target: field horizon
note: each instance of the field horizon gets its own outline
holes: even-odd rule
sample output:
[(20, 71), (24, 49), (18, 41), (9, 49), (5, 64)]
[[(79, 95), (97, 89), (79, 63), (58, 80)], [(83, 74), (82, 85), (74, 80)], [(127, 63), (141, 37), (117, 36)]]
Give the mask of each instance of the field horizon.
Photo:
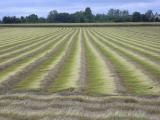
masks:
[(133, 26), (137, 27), (141, 27), (143, 26), (145, 27), (154, 26), (152, 27), (156, 26), (154, 27), (158, 26), (156, 27), (160, 26), (160, 22), (108, 22), (100, 23), (102, 22), (97, 23), (99, 22), (95, 23), (94, 22), (92, 23), (19, 23), (15, 24), (17, 23), (4, 24), (0, 23), (0, 27), (52, 27), (50, 28), (55, 27), (135, 27)]

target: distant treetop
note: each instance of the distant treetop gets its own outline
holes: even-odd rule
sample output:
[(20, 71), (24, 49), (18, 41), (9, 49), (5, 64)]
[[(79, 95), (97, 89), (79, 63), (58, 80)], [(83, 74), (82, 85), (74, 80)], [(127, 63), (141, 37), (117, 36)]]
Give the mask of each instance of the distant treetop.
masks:
[(28, 15), (30, 16), (23, 16), (19, 17), (13, 16), (4, 16), (2, 20), (0, 23), (8, 24), (13, 23), (84, 23), (109, 22), (160, 22), (160, 14), (156, 13), (154, 14), (152, 10), (148, 10), (145, 14), (141, 14), (140, 12), (133, 12), (133, 14), (129, 14), (128, 10), (111, 9), (106, 12), (106, 14), (99, 14), (99, 13), (95, 15), (92, 12), (91, 8), (89, 7), (88, 7), (84, 10), (86, 11), (78, 11), (74, 13), (70, 14), (65, 12), (66, 13), (60, 13), (56, 10), (53, 10), (49, 12), (47, 18), (42, 17), (38, 17), (38, 15), (34, 14)]

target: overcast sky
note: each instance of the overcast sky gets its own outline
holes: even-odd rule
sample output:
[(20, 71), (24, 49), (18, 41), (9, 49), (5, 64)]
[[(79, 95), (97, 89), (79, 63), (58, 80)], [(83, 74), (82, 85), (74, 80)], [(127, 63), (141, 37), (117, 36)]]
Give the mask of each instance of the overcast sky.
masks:
[(56, 9), (57, 10), (60, 12), (69, 12), (71, 13), (77, 11), (82, 10), (89, 6), (93, 11), (93, 13), (106, 13), (107, 10), (111, 8), (128, 9), (130, 12), (137, 11), (143, 12), (149, 9), (151, 9), (155, 12), (159, 12), (160, 14), (160, 0), (1, 0), (0, 3), (0, 18), (1, 18), (6, 15), (7, 16), (25, 16), (34, 13), (38, 14), (40, 16), (46, 17), (49, 11), (52, 10)]

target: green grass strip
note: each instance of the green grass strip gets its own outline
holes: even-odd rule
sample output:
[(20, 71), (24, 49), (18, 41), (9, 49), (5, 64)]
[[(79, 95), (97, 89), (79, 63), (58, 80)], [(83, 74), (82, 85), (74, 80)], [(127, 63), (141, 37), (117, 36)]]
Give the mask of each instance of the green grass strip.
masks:
[(101, 31), (103, 30), (99, 31), (103, 33), (105, 31), (106, 34), (107, 32), (108, 36), (113, 37), (114, 37), (118, 40), (123, 41), (126, 43), (131, 44), (129, 45), (135, 46), (150, 52), (151, 54), (151, 52), (154, 53), (158, 53), (159, 51), (160, 50), (156, 48), (152, 46), (152, 47), (150, 46), (146, 46), (144, 41), (144, 44), (139, 44), (138, 40), (136, 41), (135, 42), (136, 37), (131, 39), (132, 38), (123, 37), (119, 35), (120, 36), (115, 35), (117, 34), (113, 32), (115, 31), (110, 31), (109, 33), (107, 28), (107, 31), (105, 30)]
[(132, 52), (127, 51), (127, 50), (122, 47), (117, 46), (119, 45), (114, 44), (108, 40), (107, 41), (107, 37), (105, 40), (105, 36), (101, 35), (100, 38), (102, 39), (103, 43), (109, 46), (115, 51), (116, 51), (121, 54), (123, 54), (127, 58), (131, 60), (143, 68), (147, 71), (151, 73), (152, 75), (153, 76), (154, 76), (157, 81), (160, 77), (159, 74), (160, 76), (160, 71), (159, 66), (151, 62), (147, 61), (148, 60), (144, 58), (132, 53)]
[[(62, 36), (60, 36), (57, 38), (56, 38), (52, 41), (48, 43), (41, 48), (41, 45), (39, 49), (40, 49), (38, 52), (31, 57), (26, 57), (28, 58), (23, 59), (17, 63), (12, 65), (12, 66), (8, 68), (2, 72), (0, 74), (0, 83), (4, 81), (9, 77), (13, 75), (18, 71), (19, 71), (23, 70), (26, 66), (34, 62), (38, 59), (42, 57), (43, 57), (53, 49), (60, 41), (58, 38), (60, 38), (64, 35), (62, 33)], [(24, 57), (23, 55), (22, 58)], [(65, 32), (64, 34), (66, 34)]]
[[(130, 63), (121, 56), (114, 51), (112, 49), (109, 45), (104, 42), (102, 42), (102, 40), (101, 36), (95, 35), (94, 34), (93, 40), (92, 38), (94, 44), (100, 49), (102, 53), (108, 57), (108, 59), (110, 59), (115, 66), (118, 72), (123, 79), (124, 81), (125, 87), (128, 89), (129, 93), (140, 95), (149, 95), (147, 94), (154, 95), (159, 95), (160, 93), (160, 88), (141, 71), (134, 66), (134, 65)], [(98, 39), (97, 40), (95, 39), (94, 38), (94, 37)], [(92, 35), (93, 37), (93, 34)]]
[[(47, 45), (49, 46), (47, 47), (51, 47), (52, 45), (53, 40), (58, 38), (62, 37), (61, 34), (61, 33), (55, 35), (54, 34), (51, 36), (50, 36), (43, 41), (46, 41), (46, 43), (40, 45), (36, 48), (34, 48), (23, 53), (19, 55), (17, 55), (12, 58), (12, 57), (7, 59), (7, 60), (4, 61), (2, 58), (2, 63), (0, 63), (0, 65), (6, 64), (11, 62), (17, 59), (19, 59), (31, 54), (34, 52), (36, 52), (40, 50), (41, 52), (42, 50), (41, 49)], [(66, 33), (70, 31), (68, 31), (63, 32)]]
[(37, 47), (42, 46), (44, 45), (42, 44), (46, 44), (45, 43), (50, 41), (57, 36), (61, 34), (59, 33), (60, 34), (55, 34), (54, 36), (54, 33), (51, 37), (51, 35), (45, 38), (42, 38), (38, 39), (38, 41), (29, 45), (27, 45), (20, 49), (12, 51), (13, 52), (7, 52), (6, 54), (0, 55), (0, 61), (1, 65), (3, 62), (7, 62), (8, 60), (13, 59), (19, 56), (22, 56), (24, 54), (30, 53), (28, 52), (35, 50), (33, 49), (37, 49)]
[(116, 88), (114, 78), (113, 79), (112, 74), (105, 62), (96, 50), (89, 41), (91, 39), (87, 34), (86, 36), (86, 31), (84, 31), (85, 39), (85, 45), (87, 58), (88, 68), (88, 85), (87, 92), (90, 94), (103, 94), (101, 95), (110, 94), (116, 94)]
[(136, 35), (133, 33), (128, 32), (133, 29), (128, 29), (128, 31), (125, 30), (124, 32), (124, 29), (119, 29), (121, 30), (117, 29), (112, 29), (112, 28), (106, 31), (108, 31), (108, 32), (118, 37), (120, 37), (128, 39), (130, 42), (130, 40), (134, 42), (136, 42), (143, 45), (149, 46), (155, 48), (159, 48), (156, 42), (155, 38), (149, 39), (147, 37), (143, 36), (140, 37), (139, 35)]
[(133, 46), (127, 43), (120, 38), (117, 38), (108, 34), (98, 32), (98, 33), (95, 31), (96, 33), (104, 37), (108, 40), (106, 41), (109, 41), (116, 45), (117, 45), (127, 50), (128, 52), (128, 50), (131, 51), (131, 52), (136, 54), (140, 56), (140, 57), (143, 56), (143, 57), (151, 62), (155, 63), (156, 65), (156, 63), (159, 64), (160, 62), (160, 56), (156, 54), (152, 53), (154, 52), (147, 51), (138, 47)]
[(80, 69), (80, 42), (81, 38), (80, 40), (80, 33), (78, 28), (78, 34), (77, 34), (73, 37), (71, 38), (72, 42), (71, 40), (71, 46), (69, 47), (73, 47), (68, 51), (65, 52), (70, 52), (65, 64), (64, 65), (61, 72), (58, 75), (57, 79), (55, 79), (55, 82), (54, 82), (52, 87), (48, 89), (50, 90), (48, 91), (55, 92), (62, 91), (66, 90), (77, 89), (80, 87), (77, 84), (77, 80), (78, 82), (80, 75), (79, 77), (80, 73), (79, 75)]
[(47, 60), (40, 65), (35, 69), (33, 71), (26, 79), (17, 84), (16, 89), (25, 89), (27, 90), (40, 89), (41, 85), (41, 81), (44, 79), (45, 75), (47, 75), (49, 70), (55, 66), (57, 64), (64, 54), (65, 48), (66, 50), (68, 40), (71, 34), (73, 34), (71, 31), (66, 37), (65, 35), (63, 39), (61, 39), (62, 43), (61, 41), (58, 45), (57, 43), (58, 49), (53, 55), (54, 56), (49, 57), (48, 60)]
[(27, 42), (23, 42), (19, 44), (20, 43), (14, 43), (16, 44), (9, 45), (2, 47), (2, 50), (0, 52), (1, 55), (11, 52), (22, 49), (27, 46), (31, 45), (38, 42), (39, 41), (40, 41), (47, 38), (53, 34), (59, 33), (57, 32), (52, 32), (50, 33), (46, 33), (46, 34), (42, 36), (41, 34), (41, 36), (33, 37), (34, 38), (30, 37), (30, 38), (25, 41)]

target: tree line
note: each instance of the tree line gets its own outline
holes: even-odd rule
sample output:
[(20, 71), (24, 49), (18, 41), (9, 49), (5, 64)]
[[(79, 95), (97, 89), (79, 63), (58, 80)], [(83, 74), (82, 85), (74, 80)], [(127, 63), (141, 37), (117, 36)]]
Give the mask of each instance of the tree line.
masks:
[(60, 13), (56, 10), (53, 10), (49, 12), (47, 18), (42, 17), (38, 17), (38, 15), (34, 14), (24, 17), (24, 16), (19, 17), (13, 16), (4, 16), (1, 22), (2, 23), (6, 24), (13, 23), (85, 23), (102, 22), (160, 22), (160, 14), (156, 13), (154, 14), (152, 10), (149, 10), (143, 14), (142, 14), (139, 12), (134, 12), (131, 14), (130, 15), (128, 10), (111, 9), (105, 14), (98, 14), (94, 15), (89, 7), (88, 7), (83, 11), (79, 11), (71, 14), (69, 13), (63, 12), (65, 13)]

